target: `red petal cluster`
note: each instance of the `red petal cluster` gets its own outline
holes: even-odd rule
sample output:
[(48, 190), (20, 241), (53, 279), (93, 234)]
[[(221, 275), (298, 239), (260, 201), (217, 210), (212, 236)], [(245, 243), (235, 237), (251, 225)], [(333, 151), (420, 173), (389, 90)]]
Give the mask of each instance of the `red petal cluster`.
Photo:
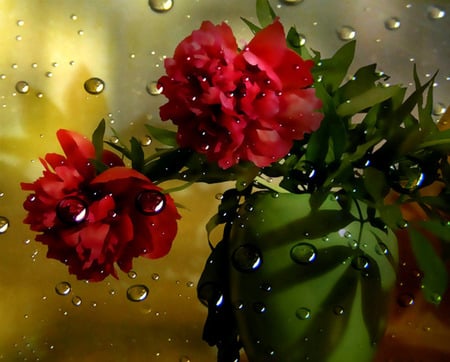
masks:
[(169, 251), (177, 230), (176, 220), (180, 218), (173, 200), (143, 175), (135, 170), (125, 167), (121, 159), (111, 151), (104, 151), (102, 160), (109, 168), (98, 176), (90, 160), (95, 159), (95, 150), (92, 143), (77, 133), (65, 130), (58, 130), (57, 136), (66, 156), (52, 153), (46, 155), (41, 161), (45, 169), (42, 176), (32, 183), (21, 183), (22, 190), (32, 191), (24, 203), (24, 208), (29, 212), (24, 221), (31, 229), (40, 233), (35, 239), (48, 246), (47, 256), (61, 261), (69, 266), (69, 272), (76, 275), (78, 279), (99, 281), (110, 275), (117, 276), (114, 264), (127, 273), (132, 268), (132, 258), (139, 256), (156, 258), (166, 255)]
[(317, 110), (321, 108), (321, 102), (315, 95), (315, 90), (309, 87), (314, 83), (311, 72), (313, 61), (303, 59), (296, 53), (287, 47), (283, 27), (277, 19), (273, 24), (259, 31), (243, 50), (239, 51), (234, 35), (227, 24), (215, 25), (207, 21), (203, 22), (199, 30), (195, 31), (178, 45), (173, 57), (165, 60), (166, 75), (160, 78), (159, 83), (168, 102), (160, 108), (160, 115), (163, 120), (171, 120), (178, 126), (177, 139), (180, 147), (188, 147), (206, 155), (209, 160), (217, 162), (221, 168), (228, 168), (242, 160), (250, 161), (260, 167), (265, 167), (285, 156), (291, 148), (294, 140), (302, 139), (305, 133), (310, 133), (318, 128), (323, 117)]

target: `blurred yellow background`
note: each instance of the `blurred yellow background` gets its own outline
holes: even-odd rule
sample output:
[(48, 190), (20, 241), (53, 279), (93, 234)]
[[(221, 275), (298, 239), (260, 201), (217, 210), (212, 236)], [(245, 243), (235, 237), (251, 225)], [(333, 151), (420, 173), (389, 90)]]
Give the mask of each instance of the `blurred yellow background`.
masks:
[[(144, 123), (159, 124), (158, 107), (166, 101), (162, 97), (149, 94), (147, 87), (164, 73), (163, 58), (172, 55), (176, 45), (205, 19), (215, 22), (227, 21), (233, 28), (241, 45), (252, 36), (239, 17), (255, 20), (254, 0), (172, 0), (154, 0), (168, 11), (154, 11), (148, 1), (104, 0), (0, 0), (0, 216), (9, 220), (9, 226), (0, 236), (0, 361), (213, 361), (216, 352), (200, 339), (207, 310), (196, 300), (196, 284), (209, 251), (204, 224), (215, 213), (218, 202), (214, 197), (224, 186), (196, 186), (174, 195), (176, 201), (186, 206), (172, 252), (161, 260), (136, 260), (131, 275), (119, 274), (119, 281), (110, 277), (99, 283), (78, 282), (61, 263), (46, 258), (46, 248), (34, 241), (34, 234), (22, 223), (25, 213), (21, 206), (27, 194), (20, 190), (20, 181), (30, 182), (41, 174), (43, 168), (37, 159), (49, 152), (61, 152), (54, 133), (60, 128), (73, 129), (89, 136), (102, 117), (126, 139), (131, 135), (145, 137)], [(271, 0), (286, 27), (295, 24), (310, 46), (328, 56), (349, 37), (358, 39), (356, 65), (377, 62), (381, 70), (392, 76), (392, 83), (408, 84), (412, 78), (412, 64), (417, 63), (420, 77), (424, 80), (439, 69), (435, 87), (435, 116), (442, 114), (450, 99), (450, 46), (449, 42), (450, 18), (448, 1), (360, 0), (315, 0), (293, 1)], [(149, 296), (141, 302), (130, 302), (126, 296), (129, 286), (144, 284), (149, 288)], [(105, 82), (105, 89), (96, 96), (85, 91), (84, 81), (96, 76)], [(54, 289), (61, 281), (71, 284), (67, 294), (59, 295)]]

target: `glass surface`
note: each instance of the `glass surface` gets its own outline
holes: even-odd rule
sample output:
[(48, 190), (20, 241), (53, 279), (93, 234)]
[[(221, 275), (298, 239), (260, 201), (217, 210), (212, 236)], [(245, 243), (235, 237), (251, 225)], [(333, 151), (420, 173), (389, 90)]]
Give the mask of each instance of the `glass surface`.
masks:
[[(61, 152), (54, 133), (60, 128), (76, 130), (89, 136), (102, 117), (126, 139), (131, 135), (145, 137), (144, 122), (158, 123), (158, 107), (166, 101), (162, 97), (150, 94), (152, 85), (164, 72), (163, 58), (172, 55), (176, 45), (205, 19), (215, 22), (226, 21), (231, 25), (241, 45), (252, 36), (240, 16), (256, 22), (254, 0), (176, 0), (169, 11), (153, 11), (147, 1), (70, 0), (58, 1), (2, 0), (0, 4), (0, 216), (8, 218), (9, 226), (0, 235), (0, 359), (10, 361), (214, 361), (215, 351), (200, 339), (207, 310), (196, 300), (196, 284), (209, 251), (204, 225), (215, 212), (218, 202), (213, 196), (225, 186), (195, 186), (175, 195), (176, 201), (184, 206), (178, 234), (171, 253), (161, 260), (137, 259), (130, 275), (119, 272), (119, 281), (109, 277), (101, 283), (78, 282), (61, 263), (46, 258), (46, 247), (34, 241), (35, 236), (22, 221), (25, 215), (22, 205), (26, 195), (18, 186), (21, 181), (30, 182), (41, 174), (42, 167), (38, 159), (48, 152)], [(422, 80), (429, 78), (439, 69), (435, 82), (435, 113), (436, 120), (450, 102), (450, 8), (447, 0), (373, 0), (343, 1), (323, 0), (285, 1), (271, 0), (285, 27), (295, 24), (305, 36), (307, 45), (329, 57), (348, 38), (357, 38), (357, 54), (353, 69), (363, 64), (378, 63), (378, 68), (391, 76), (390, 83), (411, 84), (414, 63)], [(401, 349), (417, 343), (450, 354), (450, 346), (444, 342), (449, 336), (447, 327), (432, 313), (416, 304), (407, 315), (397, 320), (396, 325), (388, 330), (390, 343)], [(127, 299), (127, 290), (134, 285), (146, 285), (150, 292), (141, 302)], [(84, 83), (95, 76), (105, 83), (96, 81), (85, 89)], [(168, 0), (159, 2), (169, 8)]]

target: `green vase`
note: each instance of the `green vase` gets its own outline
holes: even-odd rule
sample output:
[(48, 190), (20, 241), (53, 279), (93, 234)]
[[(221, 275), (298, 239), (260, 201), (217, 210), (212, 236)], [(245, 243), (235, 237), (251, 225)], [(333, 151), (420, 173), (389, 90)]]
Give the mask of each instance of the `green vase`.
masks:
[(249, 197), (241, 207), (231, 227), (226, 245), (230, 308), (235, 318), (239, 338), (251, 362), (268, 361), (292, 362), (305, 361), (368, 361), (372, 360), (378, 341), (385, 329), (389, 296), (395, 282), (398, 253), (395, 235), (389, 230), (382, 230), (371, 225), (367, 220), (367, 208), (352, 201), (342, 202), (332, 195), (316, 210), (310, 210), (309, 194), (274, 194), (266, 192), (257, 192)]

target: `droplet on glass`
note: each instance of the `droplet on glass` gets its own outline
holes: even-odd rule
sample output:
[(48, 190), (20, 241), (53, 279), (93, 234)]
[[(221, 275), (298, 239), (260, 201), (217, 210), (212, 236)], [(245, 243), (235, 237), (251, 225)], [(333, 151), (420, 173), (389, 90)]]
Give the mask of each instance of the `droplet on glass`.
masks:
[(191, 360), (188, 356), (184, 355), (183, 357), (182, 355), (179, 359), (179, 362), (191, 362)]
[(2, 234), (6, 232), (8, 230), (9, 226), (9, 219), (4, 216), (0, 216), (0, 234)]
[(153, 273), (151, 277), (152, 279), (156, 281), (160, 279), (160, 275), (157, 273)]
[(40, 99), (43, 98), (44, 94), (42, 92), (38, 92), (37, 94), (36, 92), (36, 97)]
[(127, 296), (128, 300), (135, 302), (140, 302), (146, 299), (148, 295), (149, 291), (148, 287), (146, 285), (140, 284), (139, 285), (135, 285), (131, 286), (127, 289)]
[(93, 77), (85, 81), (84, 85), (84, 89), (90, 94), (97, 95), (103, 92), (105, 88), (105, 84), (103, 80), (99, 78), (95, 77)]
[(165, 208), (166, 199), (164, 194), (156, 190), (144, 190), (137, 195), (136, 200), (136, 206), (139, 211), (145, 215), (151, 216), (159, 213)]
[(432, 293), (431, 297), (431, 301), (436, 304), (439, 304), (442, 300), (442, 296), (440, 294), (436, 293)]
[(77, 15), (76, 14), (72, 14), (70, 17), (70, 19), (74, 21), (78, 19)]
[(293, 261), (299, 264), (303, 264), (306, 265), (312, 263), (316, 259), (317, 255), (317, 249), (312, 245), (308, 243), (299, 243), (292, 248), (290, 252), (290, 255)]
[(299, 4), (304, 1), (302, 0), (283, 0), (284, 3), (288, 5), (292, 5)]
[(433, 109), (432, 111), (433, 115), (437, 116), (441, 116), (445, 113), (447, 108), (444, 104), (439, 102), (440, 103), (436, 103), (433, 107)]
[(148, 4), (151, 9), (156, 12), (166, 12), (170, 10), (173, 6), (174, 2), (173, 0), (149, 0)]
[(389, 254), (389, 250), (385, 243), (379, 242), (375, 247), (375, 251), (380, 255), (387, 255)]
[(85, 220), (88, 214), (88, 209), (86, 203), (82, 200), (76, 197), (66, 197), (59, 202), (56, 208), (56, 213), (58, 217), (63, 223), (70, 224), (79, 224)]
[(403, 307), (408, 307), (414, 305), (415, 301), (414, 302), (414, 297), (412, 294), (408, 293), (404, 293), (400, 295), (399, 295), (397, 299), (398, 304)]
[(267, 309), (265, 304), (261, 302), (255, 302), (253, 305), (253, 310), (257, 313), (265, 313)]
[(21, 94), (25, 94), (29, 92), (30, 88), (28, 83), (25, 81), (18, 81), (15, 86), (16, 91)]
[(400, 20), (396, 17), (391, 17), (385, 21), (385, 25), (386, 29), (391, 30), (396, 30), (400, 28), (401, 24)]
[(72, 299), (72, 304), (75, 306), (80, 306), (82, 304), (82, 300), (81, 297), (77, 296), (74, 296)]
[(296, 310), (296, 317), (301, 320), (306, 320), (311, 318), (311, 312), (308, 308), (302, 307), (301, 307)]
[(0, 77), (1, 81), (2, 80), (6, 79), (6, 75), (5, 74), (1, 74)]
[(150, 146), (152, 142), (152, 138), (148, 135), (146, 135), (142, 137), (140, 141), (141, 145), (145, 147), (148, 146)]
[(16, 24), (18, 24), (16, 25), (20, 27), (23, 26), (25, 22), (23, 21), (25, 20), (20, 19), (18, 20), (17, 20)]
[(254, 271), (260, 267), (262, 262), (262, 258), (259, 249), (254, 246), (250, 244), (246, 244), (241, 246), (234, 250), (232, 257), (232, 263), (235, 268), (239, 271), (244, 272), (250, 272)]
[(437, 6), (433, 5), (434, 6), (429, 6), (427, 10), (429, 18), (433, 20), (441, 19), (441, 18), (445, 17), (446, 13), (445, 10)]
[(423, 183), (425, 176), (420, 165), (416, 162), (412, 160), (406, 158), (401, 160), (390, 166), (389, 173), (389, 179), (392, 183), (393, 188), (401, 192), (412, 192), (418, 189)]
[(334, 314), (340, 316), (344, 314), (344, 308), (342, 306), (338, 305), (336, 306), (335, 306), (333, 310)]
[(45, 76), (49, 78), (53, 77), (53, 73), (49, 71), (45, 73)]
[(71, 286), (69, 282), (64, 282), (66, 281), (58, 283), (55, 287), (55, 290), (58, 295), (62, 295), (63, 296), (68, 295), (71, 291)]
[(127, 276), (131, 279), (136, 279), (137, 275), (137, 274), (134, 270), (130, 270), (127, 275), (129, 275)]
[(342, 26), (337, 32), (339, 39), (346, 41), (355, 39), (356, 35), (356, 33), (355, 29), (349, 26)]
[(369, 260), (365, 256), (361, 255), (359, 255), (352, 260), (352, 266), (357, 270), (366, 270), (369, 268), (370, 264)]

